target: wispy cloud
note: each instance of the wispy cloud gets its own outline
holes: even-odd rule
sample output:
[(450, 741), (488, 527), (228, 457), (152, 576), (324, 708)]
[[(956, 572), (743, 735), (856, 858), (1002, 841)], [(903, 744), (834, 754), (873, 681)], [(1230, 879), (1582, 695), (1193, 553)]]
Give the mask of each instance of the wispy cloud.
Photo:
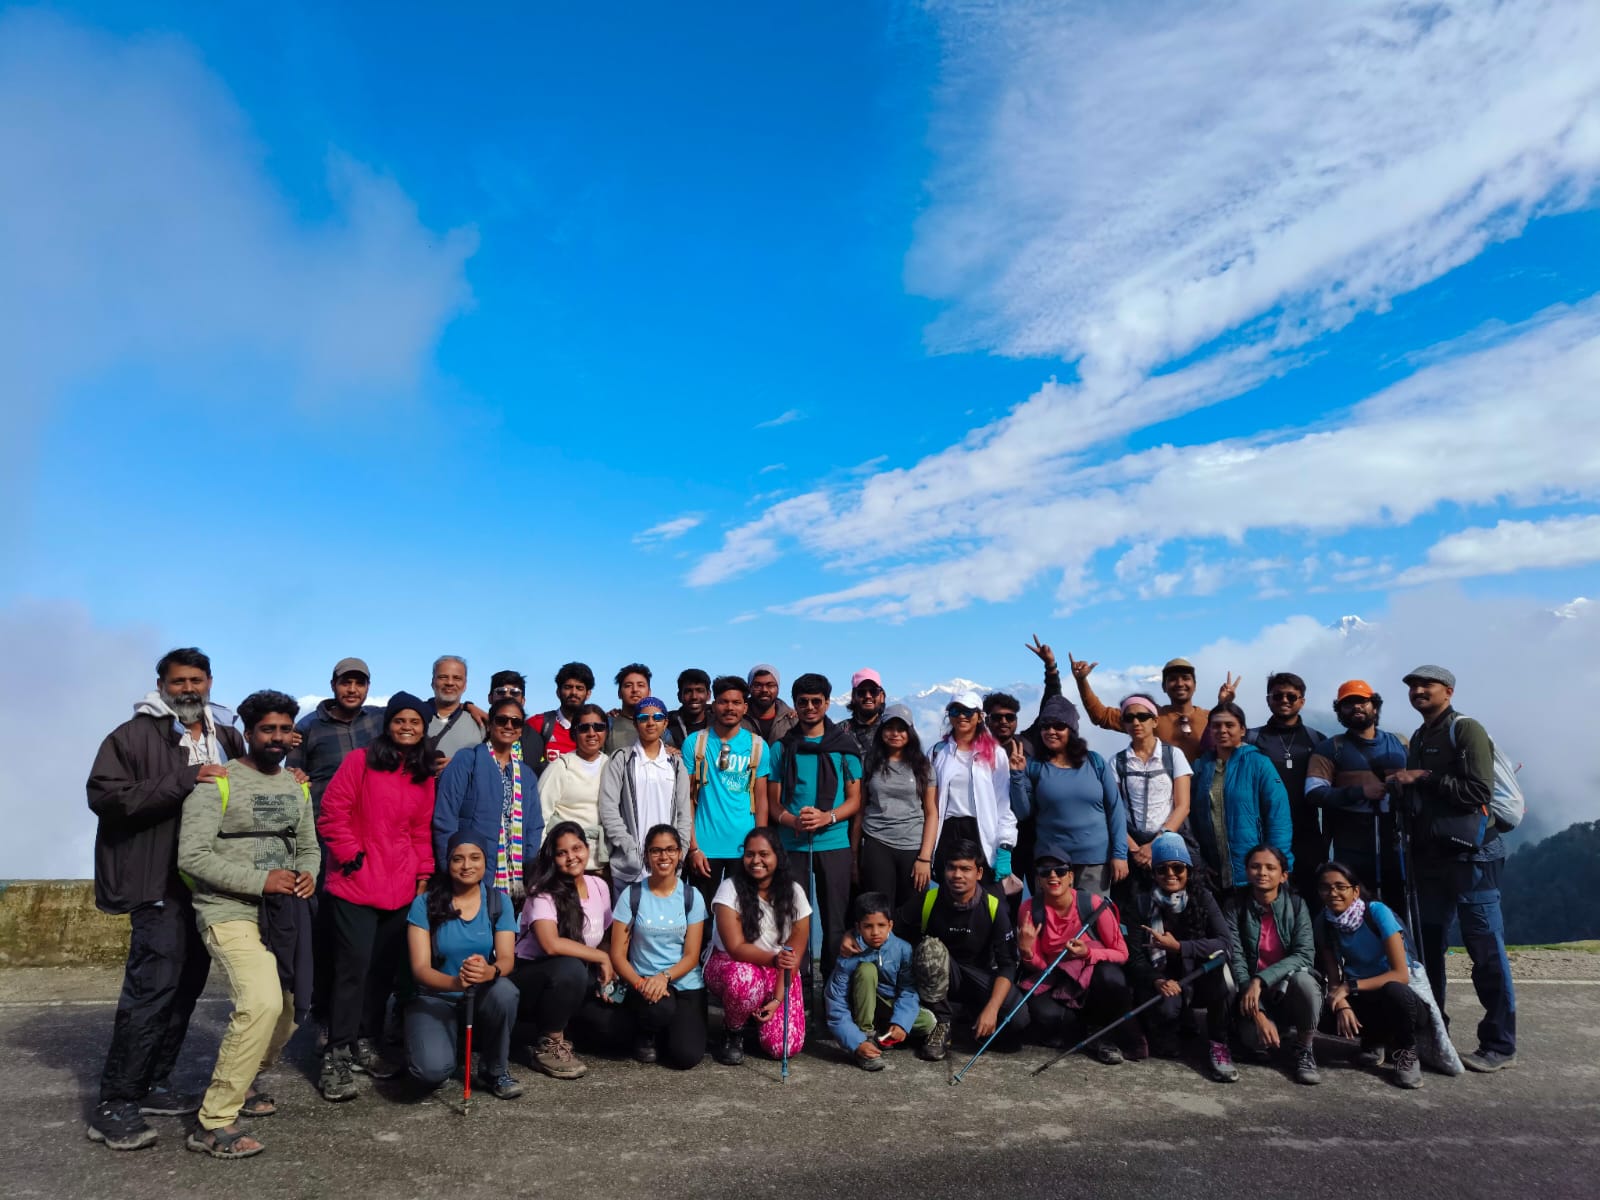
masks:
[(760, 468), (758, 474), (766, 474), (788, 469), (785, 463), (772, 463)]
[(1502, 520), (1492, 527), (1467, 529), (1444, 537), (1428, 549), (1425, 563), (1402, 572), (1395, 581), (1402, 585), (1477, 576), (1510, 574), (1527, 569), (1566, 567), (1600, 562), (1600, 514), (1554, 518), (1542, 521)]
[(634, 535), (633, 542), (637, 544), (654, 544), (670, 541), (680, 537), (702, 524), (704, 517), (704, 513), (689, 513), (660, 523)]
[(761, 429), (774, 428), (789, 424), (803, 419), (804, 413), (797, 409), (789, 409), (772, 418), (757, 423), (754, 428)]

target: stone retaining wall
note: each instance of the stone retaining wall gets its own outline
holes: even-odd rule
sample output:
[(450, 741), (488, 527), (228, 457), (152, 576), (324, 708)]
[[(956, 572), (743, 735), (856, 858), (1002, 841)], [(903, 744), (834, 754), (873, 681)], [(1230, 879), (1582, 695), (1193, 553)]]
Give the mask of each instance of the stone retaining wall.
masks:
[(93, 882), (86, 880), (0, 880), (0, 967), (51, 966), (122, 962), (126, 956), (129, 938), (129, 922), (125, 916), (110, 916), (95, 909)]

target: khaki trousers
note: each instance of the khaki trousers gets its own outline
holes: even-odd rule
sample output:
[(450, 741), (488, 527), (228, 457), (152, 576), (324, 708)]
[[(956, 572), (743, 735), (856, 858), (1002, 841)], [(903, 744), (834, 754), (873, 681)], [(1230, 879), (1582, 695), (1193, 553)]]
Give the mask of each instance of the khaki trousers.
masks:
[(275, 956), (262, 944), (258, 923), (250, 919), (213, 924), (202, 935), (207, 950), (226, 978), (233, 1011), (220, 1045), (212, 1079), (203, 1099), (198, 1119), (203, 1130), (217, 1129), (233, 1124), (257, 1075), (272, 1064), (295, 1030), (293, 996), (281, 989)]

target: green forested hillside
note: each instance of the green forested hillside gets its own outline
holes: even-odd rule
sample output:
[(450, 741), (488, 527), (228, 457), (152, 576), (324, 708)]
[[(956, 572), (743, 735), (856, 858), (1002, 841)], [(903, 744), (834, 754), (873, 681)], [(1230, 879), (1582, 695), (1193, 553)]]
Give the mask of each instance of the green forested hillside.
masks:
[(1509, 944), (1548, 943), (1600, 938), (1600, 822), (1578, 823), (1531, 846), (1522, 847), (1508, 858), (1501, 890)]

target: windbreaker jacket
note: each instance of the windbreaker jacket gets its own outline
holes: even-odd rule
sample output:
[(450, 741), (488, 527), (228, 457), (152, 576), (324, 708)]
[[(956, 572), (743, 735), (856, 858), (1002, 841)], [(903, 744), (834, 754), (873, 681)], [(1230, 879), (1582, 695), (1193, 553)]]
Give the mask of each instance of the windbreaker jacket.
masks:
[(864, 949), (861, 954), (839, 958), (829, 979), (825, 995), (826, 1015), (830, 1031), (847, 1052), (853, 1053), (869, 1036), (856, 1024), (850, 1009), (849, 996), (850, 986), (857, 969), (863, 965), (875, 966), (878, 974), (877, 996), (893, 1003), (891, 1021), (909, 1032), (918, 1015), (920, 1003), (913, 972), (913, 949), (907, 942), (892, 933), (878, 950)]
[(435, 780), (415, 783), (406, 769), (384, 772), (368, 769), (367, 748), (349, 753), (326, 787), (316, 829), (329, 854), (325, 889), (347, 902), (384, 910), (406, 907), (417, 896), (417, 883), (433, 873), (433, 858), (429, 834), (435, 799)]

